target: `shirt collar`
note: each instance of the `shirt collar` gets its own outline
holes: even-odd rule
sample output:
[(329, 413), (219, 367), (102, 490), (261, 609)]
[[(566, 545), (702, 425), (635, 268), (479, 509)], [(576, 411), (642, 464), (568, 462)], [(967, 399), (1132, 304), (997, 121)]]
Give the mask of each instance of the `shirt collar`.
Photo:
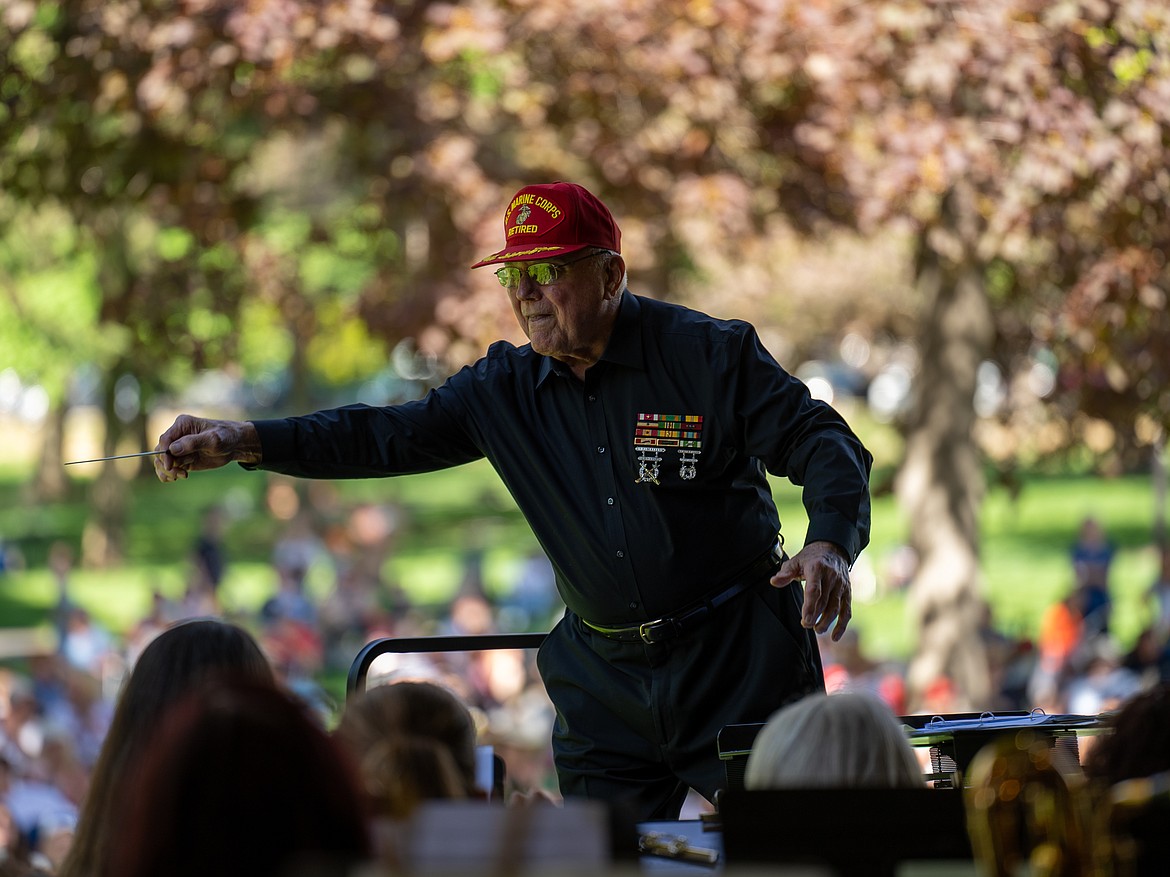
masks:
[(619, 310), (609, 341), (602, 355), (601, 360), (632, 368), (644, 370), (643, 343), (641, 329), (641, 306), (638, 298), (626, 290), (622, 294)]
[[(641, 306), (636, 296), (625, 290), (622, 294), (618, 312), (609, 341), (599, 361), (644, 370), (644, 357), (640, 315)], [(540, 387), (550, 375), (558, 373), (565, 375), (570, 374), (568, 368), (550, 357), (541, 357), (536, 384)]]

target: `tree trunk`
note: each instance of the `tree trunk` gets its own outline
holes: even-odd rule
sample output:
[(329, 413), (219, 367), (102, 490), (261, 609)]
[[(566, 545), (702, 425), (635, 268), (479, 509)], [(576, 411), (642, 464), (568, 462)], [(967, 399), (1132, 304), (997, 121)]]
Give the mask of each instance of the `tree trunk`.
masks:
[(64, 467), (64, 435), (65, 423), (69, 410), (68, 401), (63, 397), (53, 405), (46, 420), (43, 448), (31, 487), (30, 501), (36, 503), (59, 501), (65, 498), (68, 492), (69, 484)]
[(977, 370), (991, 349), (994, 326), (980, 271), (963, 242), (974, 239), (958, 227), (959, 235), (942, 235), (922, 243), (917, 279), (929, 309), (923, 332), (920, 369), (916, 382), (914, 403), (906, 427), (906, 451), (895, 488), (910, 521), (910, 543), (918, 555), (918, 569), (909, 593), (920, 640), (908, 672), (909, 707), (917, 711), (927, 706), (923, 698), (930, 687), (943, 679), (950, 683), (955, 697), (949, 704), (956, 710), (986, 709), (993, 705), (987, 654), (979, 629), (983, 618), (978, 545), (978, 515), (984, 489), (980, 457), (973, 435)]
[(1160, 429), (1153, 445), (1151, 468), (1154, 494), (1154, 508), (1153, 541), (1160, 548), (1170, 547), (1170, 533), (1167, 529), (1167, 485), (1166, 436)]
[[(118, 465), (126, 461), (109, 460), (101, 464), (101, 471), (92, 486), (88, 517), (82, 534), (82, 563), (88, 567), (106, 568), (121, 563), (124, 557), (129, 486)], [(115, 385), (121, 370), (120, 364), (105, 374), (103, 392), (103, 415), (105, 430), (102, 446), (102, 456), (117, 454), (123, 427), (115, 411)]]

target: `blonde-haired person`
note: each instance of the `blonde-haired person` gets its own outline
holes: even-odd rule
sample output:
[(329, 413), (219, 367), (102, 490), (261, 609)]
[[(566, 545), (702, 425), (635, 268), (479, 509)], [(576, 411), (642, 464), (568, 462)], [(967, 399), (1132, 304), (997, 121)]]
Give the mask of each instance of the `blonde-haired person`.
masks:
[[(477, 788), (476, 765), (477, 728), (471, 711), (451, 690), (429, 681), (401, 681), (364, 690), (347, 702), (334, 735), (363, 771), (368, 788), (382, 790), (374, 810), (399, 818), (406, 817), (421, 800), (436, 798), (483, 798), (486, 791)], [(397, 781), (387, 786), (386, 770), (393, 766), (401, 773)], [(395, 791), (394, 801), (383, 797)]]
[(832, 695), (814, 694), (782, 708), (772, 715), (756, 738), (746, 764), (745, 785), (747, 789), (861, 787), (890, 788), (918, 788), (926, 786), (921, 768), (901, 724), (887, 705), (875, 696), (858, 692), (844, 692)]

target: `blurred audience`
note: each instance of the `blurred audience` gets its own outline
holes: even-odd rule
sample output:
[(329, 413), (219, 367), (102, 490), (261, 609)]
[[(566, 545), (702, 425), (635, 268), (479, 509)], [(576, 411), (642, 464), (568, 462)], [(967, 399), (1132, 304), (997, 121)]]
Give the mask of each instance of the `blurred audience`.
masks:
[(273, 566), (277, 575), (277, 587), (275, 593), (264, 602), (260, 609), (261, 620), (267, 623), (274, 623), (280, 621), (292, 621), (308, 627), (315, 627), (317, 620), (317, 611), (315, 605), (306, 592), (306, 577), (309, 567), (296, 557), (283, 558), (278, 556), (274, 560)]
[[(366, 694), (341, 707), (322, 687), (322, 674), (344, 672), (364, 643), (383, 636), (479, 635), (501, 631), (547, 630), (561, 610), (551, 565), (536, 551), (513, 566), (511, 583), (485, 582), (487, 546), (476, 541), (464, 558), (464, 580), (454, 599), (440, 605), (415, 605), (389, 576), (391, 548), (403, 522), (401, 509), (371, 504), (348, 508), (339, 502), (297, 508), (271, 552), (274, 587), (259, 610), (238, 615), (238, 626), (209, 619), (225, 611), (216, 589), (226, 558), (219, 509), (209, 510), (190, 564), (186, 595), (174, 601), (156, 590), (146, 613), (120, 637), (101, 625), (70, 592), (74, 552), (65, 542), (55, 543), (48, 563), (57, 583), (57, 645), (25, 659), (23, 672), (0, 673), (0, 830), (8, 824), (16, 862), (53, 871), (68, 849), (63, 877), (103, 877), (109, 873), (109, 819), (164, 711), (211, 672), (238, 670), (269, 685), (274, 679), (313, 710), (324, 727), (339, 719), (333, 739), (354, 757), (371, 814), (399, 821), (425, 799), (483, 797), (475, 778), (475, 743), (491, 745), (507, 765), (509, 798), (557, 799), (549, 742), (554, 714), (528, 651), (384, 654), (369, 670)], [(1109, 629), (1110, 571), (1116, 551), (1098, 520), (1086, 518), (1070, 554), (1075, 580), (1064, 597), (1047, 609), (1035, 638), (1004, 629), (985, 604), (981, 627), (995, 695), (987, 710), (1040, 708), (1051, 713), (1101, 713), (1141, 702), (1142, 692), (1170, 681), (1170, 551), (1160, 548), (1156, 578), (1145, 592), (1148, 624), (1125, 653)], [(758, 783), (823, 784), (841, 780), (921, 784), (921, 765), (895, 719), (908, 709), (904, 663), (869, 656), (859, 630), (851, 628), (840, 642), (820, 638), (829, 697), (809, 698), (773, 715), (752, 754)], [(918, 696), (914, 711), (940, 715), (956, 710), (956, 682), (943, 676)], [(1090, 754), (1103, 737), (1091, 737), (1081, 751)], [(383, 837), (384, 861), (394, 849)]]
[(18, 772), (7, 758), (0, 757), (0, 837), (3, 841), (0, 851), (0, 861), (7, 858), (52, 873), (56, 872), (72, 841), (77, 815), (76, 804), (45, 778)]
[(88, 611), (80, 606), (74, 605), (65, 613), (64, 629), (59, 649), (70, 666), (86, 672), (99, 679), (104, 677), (112, 661), (117, 661), (115, 639), (109, 631), (92, 617)]
[(224, 538), (224, 531), (226, 523), (226, 514), (222, 507), (213, 504), (204, 511), (199, 532), (192, 547), (191, 559), (195, 574), (210, 592), (217, 593), (227, 569), (227, 556)]
[(899, 721), (886, 704), (873, 695), (859, 692), (845, 692), (832, 695), (810, 695), (777, 711), (766, 723), (756, 738), (746, 764), (745, 785), (747, 789), (854, 787), (919, 788), (925, 785), (920, 764)]
[(47, 560), (47, 564), (54, 580), (56, 591), (56, 601), (53, 613), (53, 621), (59, 645), (64, 641), (67, 630), (69, 617), (74, 607), (73, 599), (70, 593), (70, 582), (75, 560), (74, 548), (65, 540), (55, 540), (50, 547)]
[(181, 617), (178, 608), (157, 589), (152, 592), (150, 606), (146, 614), (130, 627), (125, 636), (124, 650), (126, 663), (131, 666), (136, 662), (142, 651), (149, 643)]
[(894, 661), (876, 661), (868, 655), (862, 645), (860, 632), (855, 628), (849, 628), (836, 643), (827, 635), (819, 637), (819, 641), (824, 669), (826, 691), (831, 694), (843, 692), (867, 692), (879, 698), (896, 714), (904, 714), (907, 709), (907, 694), (905, 684), (905, 667)]
[(508, 631), (523, 631), (535, 629), (547, 630), (553, 626), (565, 607), (556, 589), (554, 568), (543, 551), (534, 548), (521, 561), (512, 590), (502, 598), (499, 609), (500, 627)]
[(1055, 603), (1047, 607), (1041, 617), (1037, 642), (1038, 657), (1028, 687), (1028, 697), (1034, 705), (1049, 712), (1063, 712), (1063, 695), (1074, 668), (1074, 662), (1085, 638), (1080, 594), (1074, 590)]
[(322, 640), (325, 666), (334, 670), (346, 670), (367, 640), (367, 632), (378, 626), (383, 617), (383, 607), (379, 598), (380, 587), (374, 586), (358, 567), (346, 566), (336, 570), (334, 586), (321, 603), (318, 612), (318, 627)]
[(1153, 619), (1150, 626), (1160, 644), (1165, 646), (1170, 637), (1170, 545), (1160, 545), (1158, 549), (1158, 570), (1154, 580), (1147, 592), (1147, 599), (1153, 612)]
[(1083, 660), (1083, 668), (1066, 686), (1065, 703), (1068, 712), (1084, 715), (1094, 715), (1119, 708), (1121, 704), (1142, 690), (1141, 677), (1123, 664), (1122, 657), (1109, 637), (1100, 637), (1088, 645), (1087, 652)]
[(1075, 541), (1070, 552), (1077, 590), (1080, 598), (1082, 617), (1088, 636), (1109, 631), (1112, 609), (1112, 598), (1110, 586), (1110, 573), (1116, 550), (1114, 545), (1107, 537), (1101, 522), (1096, 517), (1088, 516), (1082, 522)]

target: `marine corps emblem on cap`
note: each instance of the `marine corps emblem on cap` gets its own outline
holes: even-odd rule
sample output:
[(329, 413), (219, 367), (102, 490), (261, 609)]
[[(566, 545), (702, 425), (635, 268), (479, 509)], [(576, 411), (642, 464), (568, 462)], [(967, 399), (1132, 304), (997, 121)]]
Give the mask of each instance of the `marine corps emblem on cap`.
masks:
[(610, 212), (601, 201), (576, 183), (559, 182), (526, 186), (513, 197), (504, 215), (505, 247), (476, 263), (473, 268), (499, 262), (532, 260), (568, 254), (589, 247), (596, 247), (620, 253), (620, 231)]
[(521, 192), (515, 196), (506, 213), (504, 223), (506, 239), (510, 242), (518, 235), (543, 235), (549, 232), (555, 225), (563, 220), (566, 214), (564, 210), (548, 197), (531, 192)]

